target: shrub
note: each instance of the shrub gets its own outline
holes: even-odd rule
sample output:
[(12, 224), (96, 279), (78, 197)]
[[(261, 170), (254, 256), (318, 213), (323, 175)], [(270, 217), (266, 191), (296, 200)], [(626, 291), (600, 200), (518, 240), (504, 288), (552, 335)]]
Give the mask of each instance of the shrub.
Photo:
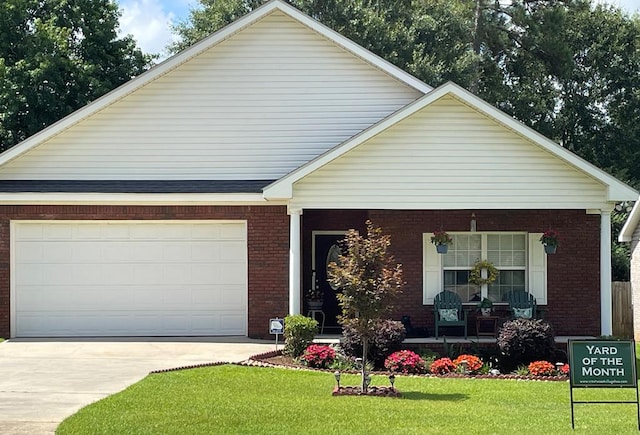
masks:
[(319, 368), (328, 368), (333, 362), (335, 360), (336, 354), (335, 350), (331, 347), (326, 345), (319, 345), (313, 344), (308, 346), (304, 352), (302, 357), (308, 367)]
[(505, 323), (500, 330), (497, 341), (498, 347), (501, 353), (501, 364), (504, 370), (509, 371), (521, 364), (529, 364), (530, 362), (542, 360), (553, 360), (556, 355), (553, 329), (550, 324), (542, 320), (536, 319), (517, 319)]
[(298, 315), (288, 316), (285, 319), (285, 326), (284, 330), (285, 346), (283, 352), (284, 353), (295, 358), (300, 357), (313, 340), (318, 331), (318, 322), (312, 319), (299, 314)]
[(393, 353), (385, 360), (384, 367), (391, 371), (409, 374), (417, 374), (424, 373), (425, 369), (425, 361), (417, 354), (409, 350), (402, 350)]
[(431, 365), (430, 369), (431, 373), (436, 374), (446, 374), (455, 371), (457, 367), (455, 363), (449, 358), (445, 357), (434, 361)]
[[(369, 343), (368, 356), (374, 363), (375, 366), (382, 367), (385, 357), (395, 351), (399, 350), (406, 334), (404, 327), (400, 321), (386, 320), (377, 321), (374, 335)], [(350, 324), (350, 322), (345, 322), (343, 328), (343, 337), (341, 343), (341, 347), (348, 356), (362, 357), (362, 341), (358, 332)]]
[(467, 371), (470, 373), (476, 373), (480, 371), (483, 365), (482, 360), (476, 356), (467, 354), (462, 354), (453, 361), (456, 366), (460, 366), (462, 361), (467, 360)]
[(554, 365), (547, 361), (534, 361), (536, 362), (531, 362), (528, 366), (529, 373), (535, 376), (550, 376), (554, 375), (555, 371)]

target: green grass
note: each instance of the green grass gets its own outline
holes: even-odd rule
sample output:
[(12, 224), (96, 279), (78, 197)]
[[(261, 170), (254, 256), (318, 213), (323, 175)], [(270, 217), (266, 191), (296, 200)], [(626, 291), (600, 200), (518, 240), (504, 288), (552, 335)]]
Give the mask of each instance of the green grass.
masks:
[[(349, 397), (331, 397), (334, 380), (332, 373), (226, 365), (150, 375), (122, 392), (84, 408), (63, 422), (58, 429), (59, 434), (349, 434), (429, 434), (562, 434), (571, 433), (569, 382), (551, 382), (481, 379), (453, 379), (398, 376), (395, 385), (403, 394), (403, 398)], [(577, 405), (575, 409), (576, 434), (637, 434), (636, 405)], [(635, 400), (635, 391), (631, 389), (574, 389), (575, 400)], [(343, 385), (358, 385), (357, 376), (343, 375)], [(373, 385), (389, 385), (386, 377), (373, 375)]]

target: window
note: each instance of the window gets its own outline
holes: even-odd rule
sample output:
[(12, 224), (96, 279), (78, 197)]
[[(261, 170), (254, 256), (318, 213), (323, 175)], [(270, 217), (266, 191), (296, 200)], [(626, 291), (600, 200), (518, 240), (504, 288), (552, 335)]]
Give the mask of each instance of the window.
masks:
[[(453, 291), (458, 294), (463, 302), (475, 302), (487, 297), (494, 302), (502, 302), (505, 293), (516, 290), (533, 292), (539, 304), (546, 304), (546, 258), (542, 246), (537, 240), (540, 234), (495, 232), (489, 233), (474, 232), (470, 233), (450, 233), (453, 239), (446, 254), (437, 254), (434, 247), (429, 241), (431, 234), (424, 234), (425, 286), (425, 303), (430, 304), (436, 294), (444, 289)], [(484, 259), (491, 261), (500, 272), (497, 280), (489, 285), (480, 286), (469, 283), (469, 276), (475, 262)]]

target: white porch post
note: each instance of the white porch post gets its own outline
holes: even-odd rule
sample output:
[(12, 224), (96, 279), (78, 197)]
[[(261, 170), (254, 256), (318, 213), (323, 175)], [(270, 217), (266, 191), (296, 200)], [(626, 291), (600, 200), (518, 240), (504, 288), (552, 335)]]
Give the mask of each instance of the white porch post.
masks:
[(601, 210), (601, 238), (600, 253), (601, 301), (601, 335), (612, 335), (612, 295), (611, 282), (612, 278), (611, 271), (611, 212), (608, 210)]
[(301, 243), (300, 234), (302, 209), (289, 209), (290, 221), (290, 237), (289, 260), (289, 315), (300, 314), (301, 301), (300, 296), (301, 290), (300, 286), (301, 260)]

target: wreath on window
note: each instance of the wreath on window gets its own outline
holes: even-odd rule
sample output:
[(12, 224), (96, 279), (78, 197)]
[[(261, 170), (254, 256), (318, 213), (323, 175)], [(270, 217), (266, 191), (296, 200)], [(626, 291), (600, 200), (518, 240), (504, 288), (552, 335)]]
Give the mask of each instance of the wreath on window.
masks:
[[(482, 260), (475, 263), (470, 273), (469, 282), (481, 286), (485, 284), (489, 285), (493, 283), (497, 279), (499, 272), (497, 268), (493, 264), (493, 263), (487, 260)], [(482, 270), (487, 268), (487, 278), (482, 278)]]

